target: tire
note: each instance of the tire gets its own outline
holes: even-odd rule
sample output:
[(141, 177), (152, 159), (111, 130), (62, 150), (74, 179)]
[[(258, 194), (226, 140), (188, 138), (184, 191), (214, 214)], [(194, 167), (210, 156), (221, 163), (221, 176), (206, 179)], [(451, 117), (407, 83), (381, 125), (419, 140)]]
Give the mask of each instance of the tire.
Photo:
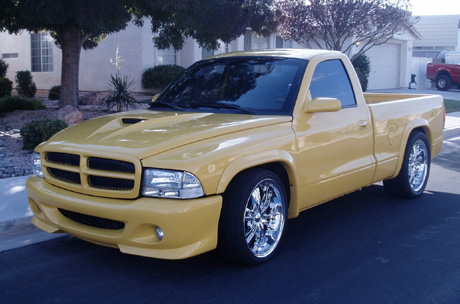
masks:
[(252, 169), (239, 175), (230, 184), (223, 196), (223, 205), (219, 225), (217, 250), (222, 257), (232, 262), (250, 265), (259, 265), (269, 260), (277, 253), (286, 225), (288, 204), (285, 189), (279, 177), (271, 171), (263, 169)]
[(439, 75), (436, 79), (436, 86), (438, 90), (445, 91), (449, 90), (451, 86), (451, 80), (449, 76), (447, 75)]
[(384, 181), (384, 189), (390, 194), (397, 197), (406, 198), (415, 198), (420, 196), (424, 192), (428, 179), (430, 170), (431, 158), (430, 146), (426, 135), (422, 132), (416, 130), (409, 138), (404, 155), (404, 158), (401, 170), (397, 177)]

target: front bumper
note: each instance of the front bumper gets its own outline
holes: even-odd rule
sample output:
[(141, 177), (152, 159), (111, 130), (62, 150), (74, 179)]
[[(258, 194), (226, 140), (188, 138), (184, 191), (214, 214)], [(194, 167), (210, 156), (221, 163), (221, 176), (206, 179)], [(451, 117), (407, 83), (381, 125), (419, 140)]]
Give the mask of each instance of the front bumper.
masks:
[[(32, 223), (39, 228), (50, 233), (64, 232), (93, 243), (117, 248), (124, 253), (166, 259), (182, 259), (215, 249), (217, 245), (217, 237), (218, 225), (222, 203), (222, 197), (218, 195), (189, 200), (161, 199), (143, 197), (132, 200), (96, 197), (72, 192), (52, 185), (41, 178), (32, 175), (27, 181), (27, 193), (30, 206), (34, 214)], [(65, 210), (85, 216), (97, 221), (122, 222), (122, 227), (108, 229), (95, 227), (72, 220), (64, 216), (61, 210)], [(156, 236), (155, 231), (156, 227), (160, 227), (164, 233), (163, 239), (159, 240)]]

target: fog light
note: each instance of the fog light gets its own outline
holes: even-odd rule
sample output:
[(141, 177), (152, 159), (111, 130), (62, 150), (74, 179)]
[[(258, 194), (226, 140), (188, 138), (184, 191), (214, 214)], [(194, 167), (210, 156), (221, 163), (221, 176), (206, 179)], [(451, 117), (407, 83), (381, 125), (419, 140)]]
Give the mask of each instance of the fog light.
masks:
[(156, 227), (155, 231), (156, 233), (157, 238), (161, 241), (162, 240), (164, 236), (164, 232), (163, 231), (160, 227)]

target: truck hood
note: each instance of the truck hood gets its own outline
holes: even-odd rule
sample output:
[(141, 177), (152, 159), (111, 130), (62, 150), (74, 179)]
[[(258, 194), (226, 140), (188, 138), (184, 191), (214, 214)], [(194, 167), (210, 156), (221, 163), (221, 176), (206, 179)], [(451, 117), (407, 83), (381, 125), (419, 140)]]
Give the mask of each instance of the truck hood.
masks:
[(74, 151), (100, 151), (110, 153), (120, 153), (137, 157), (141, 159), (178, 147), (210, 138), (245, 130), (292, 121), (292, 116), (269, 116), (234, 114), (171, 112), (142, 110), (109, 115), (86, 121), (61, 131), (40, 147), (47, 150)]

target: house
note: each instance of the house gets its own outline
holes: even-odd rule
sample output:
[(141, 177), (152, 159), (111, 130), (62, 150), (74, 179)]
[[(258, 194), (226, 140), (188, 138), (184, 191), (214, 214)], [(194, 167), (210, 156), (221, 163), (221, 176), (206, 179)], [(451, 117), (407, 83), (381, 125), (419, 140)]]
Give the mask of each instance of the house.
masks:
[[(110, 75), (116, 73), (116, 69), (113, 63), (118, 48), (118, 55), (122, 58), (120, 73), (134, 80), (132, 90), (136, 92), (144, 91), (141, 83), (142, 73), (148, 68), (163, 64), (176, 64), (186, 67), (201, 59), (218, 53), (254, 49), (301, 47), (292, 41), (286, 41), (276, 34), (266, 37), (259, 37), (255, 35), (248, 29), (245, 34), (228, 44), (223, 44), (217, 51), (202, 49), (194, 39), (187, 39), (182, 49), (177, 51), (171, 48), (166, 50), (160, 50), (155, 47), (152, 41), (152, 34), (149, 26), (138, 27), (130, 23), (125, 30), (110, 35), (93, 50), (82, 50), (80, 60), (79, 89), (85, 91), (98, 91), (107, 90)], [(9, 65), (7, 77), (13, 80), (17, 70), (30, 70), (38, 89), (48, 89), (55, 85), (60, 84), (61, 62), (62, 58), (61, 50), (55, 45), (51, 36), (45, 32), (35, 34), (23, 31), (17, 35), (10, 35), (6, 32), (0, 33), (0, 53), (2, 57)], [(390, 40), (386, 44), (375, 47), (368, 52), (371, 64), (371, 71), (368, 89), (381, 89), (406, 87), (410, 80), (412, 42), (417, 36), (411, 30)]]
[[(436, 55), (436, 51), (460, 51), (460, 15), (434, 15), (430, 16), (420, 16), (419, 22), (415, 24), (416, 30), (421, 34), (422, 39), (413, 42), (414, 50), (414, 57), (422, 57), (418, 55), (425, 55), (424, 57), (434, 57), (436, 56), (425, 56), (435, 54)], [(430, 50), (434, 53), (429, 54)]]
[(426, 64), (437, 60), (441, 62), (447, 51), (460, 51), (460, 15), (429, 15), (425, 16), (420, 16), (418, 23), (416, 23), (414, 27), (421, 34), (421, 39), (417, 40), (413, 42), (414, 50), (413, 49), (412, 69), (413, 73), (417, 75), (418, 88), (431, 88), (431, 83), (426, 77)]

